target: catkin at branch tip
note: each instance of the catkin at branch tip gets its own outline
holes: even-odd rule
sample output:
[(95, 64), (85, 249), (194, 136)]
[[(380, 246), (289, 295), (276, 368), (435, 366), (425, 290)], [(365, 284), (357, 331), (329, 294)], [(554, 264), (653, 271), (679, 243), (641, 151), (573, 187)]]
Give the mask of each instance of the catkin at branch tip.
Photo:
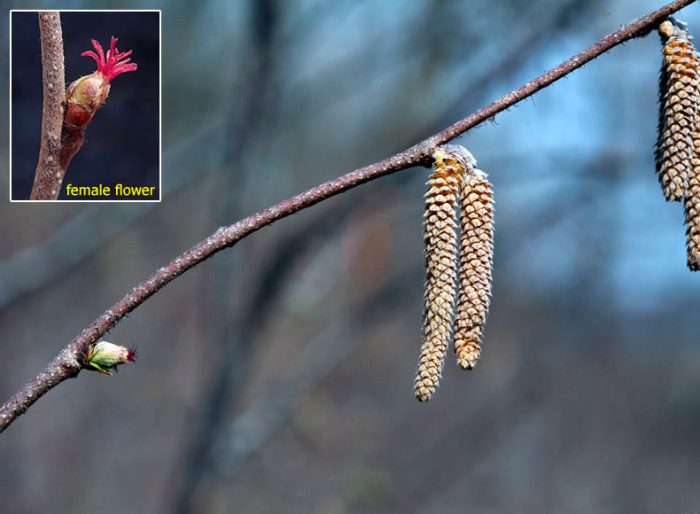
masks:
[(665, 198), (670, 201), (681, 201), (687, 186), (693, 154), (693, 133), (695, 129), (700, 73), (700, 62), (684, 24), (670, 18), (659, 25), (659, 31), (663, 44), (663, 59), (660, 77), (659, 121), (657, 142), (655, 154), (656, 168)]
[(480, 355), (482, 328), (485, 323), (490, 301), (492, 276), (494, 219), (493, 214), (493, 194), (491, 185), (484, 171), (473, 169), (464, 174), (461, 195), (461, 208), (460, 225), (461, 232), (459, 274), (459, 293), (455, 326), (455, 352), (458, 364), (464, 369), (472, 369), (476, 364)]

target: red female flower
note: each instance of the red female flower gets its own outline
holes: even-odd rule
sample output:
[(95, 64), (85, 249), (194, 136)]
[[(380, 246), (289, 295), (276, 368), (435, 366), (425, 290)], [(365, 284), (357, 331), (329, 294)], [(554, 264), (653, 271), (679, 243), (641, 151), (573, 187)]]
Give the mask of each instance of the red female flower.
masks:
[(137, 64), (131, 62), (130, 56), (133, 51), (120, 52), (116, 46), (118, 38), (111, 36), (110, 49), (105, 53), (98, 40), (92, 39), (92, 44), (95, 50), (85, 51), (80, 55), (93, 58), (97, 64), (97, 70), (91, 74), (81, 77), (69, 85), (66, 94), (66, 103), (65, 126), (68, 131), (83, 131), (91, 120), (96, 111), (103, 105), (109, 93), (111, 81), (120, 74), (137, 70)]
[(137, 64), (129, 62), (132, 51), (120, 52), (116, 46), (118, 39), (112, 36), (110, 42), (110, 48), (105, 55), (102, 47), (98, 41), (94, 39), (91, 40), (92, 44), (96, 51), (85, 51), (80, 56), (92, 57), (96, 62), (98, 67), (97, 71), (100, 73), (110, 82), (118, 75), (124, 73), (137, 70)]
[[(110, 91), (110, 83), (114, 78), (123, 73), (137, 70), (137, 64), (129, 62), (132, 51), (121, 52), (116, 48), (117, 38), (111, 36), (110, 48), (106, 55), (98, 41), (92, 38), (92, 44), (95, 50), (83, 52), (82, 56), (92, 57), (97, 62), (97, 70), (91, 74), (79, 78), (69, 85), (66, 92), (64, 123), (64, 135), (60, 160), (61, 166), (65, 169), (84, 141), (84, 132), (97, 110), (102, 107)], [(125, 357), (127, 361), (135, 359), (135, 351)]]

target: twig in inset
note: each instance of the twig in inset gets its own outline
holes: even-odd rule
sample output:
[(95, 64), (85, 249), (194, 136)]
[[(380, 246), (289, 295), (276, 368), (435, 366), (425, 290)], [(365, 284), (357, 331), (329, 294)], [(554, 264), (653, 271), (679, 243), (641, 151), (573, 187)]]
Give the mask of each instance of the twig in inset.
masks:
[(64, 115), (65, 91), (64, 56), (60, 13), (40, 11), (38, 15), (39, 21), (42, 61), (43, 93), (43, 107), (41, 133), (41, 146), (30, 199), (35, 200), (47, 200), (56, 199), (60, 191), (65, 171), (60, 162), (61, 142), (61, 137)]

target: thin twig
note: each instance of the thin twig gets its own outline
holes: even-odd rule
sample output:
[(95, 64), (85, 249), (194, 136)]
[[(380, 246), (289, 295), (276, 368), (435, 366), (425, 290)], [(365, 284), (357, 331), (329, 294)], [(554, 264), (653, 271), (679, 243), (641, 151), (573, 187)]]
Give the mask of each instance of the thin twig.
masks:
[(535, 93), (621, 43), (647, 34), (665, 17), (692, 3), (695, 0), (676, 0), (658, 10), (628, 24), (602, 39), (587, 49), (512, 92), (410, 148), (373, 164), (363, 167), (292, 197), (231, 225), (223, 227), (160, 269), (134, 288), (83, 331), (35, 378), (24, 386), (0, 408), (0, 432), (4, 430), (39, 398), (62, 381), (76, 376), (82, 368), (86, 351), (91, 343), (95, 343), (129, 313), (178, 276), (222, 250), (230, 247), (245, 237), (274, 222), (369, 181), (418, 165), (430, 166), (434, 148), (451, 140)]
[(39, 21), (42, 60), (43, 92), (43, 108), (41, 132), (41, 143), (40, 152), (30, 199), (35, 200), (53, 200), (58, 197), (65, 172), (59, 161), (61, 146), (61, 136), (64, 114), (65, 92), (65, 75), (62, 30), (59, 12), (50, 12), (40, 11), (38, 15)]

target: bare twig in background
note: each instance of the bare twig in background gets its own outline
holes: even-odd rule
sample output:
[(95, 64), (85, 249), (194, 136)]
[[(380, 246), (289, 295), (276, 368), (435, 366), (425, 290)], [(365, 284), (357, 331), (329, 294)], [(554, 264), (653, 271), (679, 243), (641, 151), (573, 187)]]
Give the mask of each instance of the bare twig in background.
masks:
[(475, 76), (475, 70), (473, 66), (467, 66), (456, 81), (462, 83), (468, 80), (476, 86), (472, 88), (466, 88), (434, 119), (441, 120), (453, 118), (455, 109), (467, 108), (466, 102), (474, 102), (483, 95), (506, 74), (513, 74), (515, 68), (521, 67), (529, 61), (535, 55), (538, 48), (544, 42), (551, 43), (555, 34), (566, 30), (583, 16), (603, 2), (599, 0), (574, 0), (567, 3), (560, 3), (553, 7), (552, 12), (544, 13), (535, 21), (538, 25), (530, 26), (530, 30), (528, 35), (520, 40), (513, 42), (512, 51), (501, 55), (497, 61), (485, 68), (479, 67), (479, 74)]
[(310, 391), (331, 369), (354, 351), (365, 338), (359, 337), (347, 337), (350, 320), (333, 318), (328, 325), (320, 330), (290, 365), (288, 372), (274, 385), (272, 390), (258, 398), (232, 421), (227, 429), (211, 444), (217, 449), (214, 453), (216, 471), (228, 477), (235, 476), (249, 457), (264, 446), (265, 442), (282, 426), (296, 404), (304, 400)]
[(40, 11), (38, 15), (39, 21), (42, 60), (43, 92), (43, 109), (41, 131), (41, 144), (38, 162), (30, 198), (34, 200), (52, 200), (58, 197), (65, 172), (60, 163), (61, 137), (64, 115), (65, 91), (65, 75), (62, 30), (59, 12), (50, 12)]
[[(238, 398), (251, 371), (257, 332), (269, 310), (269, 304), (284, 287), (284, 277), (288, 269), (292, 269), (298, 254), (283, 239), (270, 254), (274, 257), (286, 256), (282, 266), (279, 258), (264, 261), (259, 275), (253, 268), (246, 267), (245, 273), (257, 278), (256, 285), (240, 319), (229, 314), (235, 310), (235, 301), (228, 285), (241, 274), (241, 266), (232, 266), (229, 260), (218, 260), (210, 274), (207, 315), (213, 331), (213, 352), (221, 356), (203, 393), (203, 397), (196, 405), (195, 423), (187, 441), (183, 445), (185, 452), (183, 465), (175, 480), (172, 494), (168, 495), (168, 501), (173, 500), (171, 512), (184, 514), (193, 511), (193, 501), (200, 484), (210, 466), (210, 451), (213, 440), (218, 434), (225, 417), (223, 406), (227, 404), (231, 395)], [(243, 91), (234, 94), (241, 106), (237, 110), (232, 104), (224, 131), (226, 143), (222, 156), (222, 167), (237, 170), (243, 169), (254, 142), (261, 134), (265, 122), (274, 118), (274, 107), (279, 102), (274, 85), (278, 50), (275, 44), (278, 34), (280, 14), (277, 0), (249, 0), (249, 41), (250, 49), (243, 65), (245, 74), (248, 78)], [(212, 184), (215, 189), (210, 195), (210, 218), (217, 220), (237, 212), (242, 198), (249, 186), (247, 178), (233, 173), (222, 173)]]
[(605, 37), (590, 47), (517, 89), (410, 148), (373, 164), (363, 167), (292, 197), (231, 225), (223, 227), (154, 273), (147, 279), (136, 286), (76, 337), (38, 376), (24, 386), (0, 408), (0, 430), (4, 430), (42, 396), (61, 382), (78, 374), (83, 366), (85, 353), (89, 345), (97, 341), (122, 319), (163, 287), (188, 270), (222, 250), (232, 246), (240, 240), (268, 225), (338, 194), (375, 179), (418, 165), (430, 165), (434, 149), (525, 99), (618, 45), (631, 39), (647, 35), (660, 20), (690, 4), (694, 0), (676, 0), (658, 10), (637, 19)]
[(334, 319), (310, 341), (289, 367), (289, 371), (273, 386), (272, 390), (258, 398), (232, 421), (227, 430), (220, 434), (217, 440), (212, 442), (214, 447), (215, 469), (220, 473), (229, 477), (236, 475), (247, 459), (264, 446), (265, 442), (281, 427), (292, 412), (295, 405), (303, 401), (317, 384), (335, 367), (366, 341), (363, 332), (351, 338), (341, 336), (351, 327), (361, 325), (368, 332), (373, 323), (367, 322), (381, 313), (387, 315), (386, 307), (391, 305), (391, 310), (397, 310), (404, 305), (395, 299), (409, 297), (404, 288), (405, 278), (411, 274), (411, 269), (395, 270), (381, 288), (366, 298), (345, 310), (346, 315)]
[(315, 245), (328, 240), (330, 234), (343, 226), (354, 210), (355, 202), (345, 202), (325, 215), (311, 220), (277, 241), (255, 280), (258, 286), (245, 306), (243, 314), (225, 331), (223, 345), (217, 353), (222, 356), (213, 374), (213, 380), (202, 403), (202, 408), (197, 416), (198, 424), (193, 432), (189, 443), (182, 482), (173, 495), (175, 501), (171, 512), (186, 513), (194, 511), (193, 500), (198, 488), (212, 466), (212, 461), (217, 456), (212, 450), (220, 437), (226, 421), (224, 406), (232, 402), (237, 403), (249, 374), (253, 350), (259, 339), (259, 335), (267, 320), (274, 316), (271, 306), (280, 295), (287, 289), (288, 283), (287, 279), (300, 259)]

